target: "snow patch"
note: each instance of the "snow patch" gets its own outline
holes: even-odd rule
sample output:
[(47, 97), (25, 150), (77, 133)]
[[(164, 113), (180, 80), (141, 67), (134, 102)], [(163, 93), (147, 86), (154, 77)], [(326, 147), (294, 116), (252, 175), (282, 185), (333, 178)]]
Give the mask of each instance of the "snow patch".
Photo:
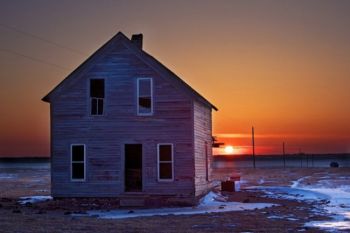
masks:
[(109, 211), (87, 211), (87, 214), (73, 214), (73, 216), (91, 216), (106, 219), (120, 219), (138, 217), (160, 216), (169, 215), (188, 215), (199, 214), (214, 213), (236, 211), (249, 210), (260, 209), (274, 206), (278, 206), (276, 204), (266, 203), (251, 203), (229, 202), (227, 201), (226, 197), (210, 192), (206, 196), (202, 198), (199, 205), (194, 207), (163, 208), (147, 209), (125, 210), (121, 209)]
[(224, 203), (222, 202), (227, 202), (228, 198), (219, 194), (212, 192), (210, 192), (200, 200), (200, 202), (199, 206), (211, 206), (221, 205)]
[(309, 178), (311, 176), (305, 176), (307, 177), (303, 177), (297, 180), (292, 182), (291, 188), (295, 188), (299, 187), (301, 182), (304, 180)]
[[(278, 186), (257, 186), (247, 187), (247, 189), (252, 191), (257, 190), (263, 191), (267, 197), (282, 199), (286, 199), (309, 202), (311, 203), (315, 201), (319, 202), (314, 208), (313, 212), (322, 215), (332, 217), (333, 219), (329, 221), (312, 221), (305, 224), (305, 226), (312, 227), (316, 227), (328, 230), (350, 230), (350, 185), (337, 185), (336, 180), (330, 181), (320, 180), (316, 183), (312, 185), (308, 184), (300, 184), (311, 176), (306, 176), (294, 181), (290, 187)], [(271, 216), (268, 218), (279, 218), (279, 216)]]
[(284, 215), (282, 216), (272, 215), (267, 217), (269, 219), (277, 219), (277, 220), (281, 219), (285, 219), (291, 221), (297, 221), (299, 220), (292, 215)]
[(350, 230), (350, 194), (349, 190), (350, 186), (341, 186), (337, 188), (313, 188), (311, 187), (307, 189), (324, 194), (329, 196), (330, 198), (329, 202), (322, 205), (322, 207), (328, 215), (329, 215), (334, 219), (330, 221), (313, 221), (306, 224), (306, 226), (310, 226), (322, 228), (327, 229)]
[(41, 189), (37, 190), (34, 191), (38, 192), (49, 192), (49, 190), (45, 189)]
[(0, 173), (0, 179), (13, 179), (17, 177), (17, 175), (16, 174), (4, 173)]
[(349, 220), (347, 221), (313, 221), (305, 224), (305, 226), (310, 227), (316, 227), (331, 230), (337, 229), (340, 230), (349, 230), (350, 228), (350, 222)]
[(293, 200), (304, 201), (319, 201), (323, 200), (325, 201), (331, 198), (328, 195), (309, 190), (300, 189), (281, 186), (250, 186), (252, 187), (247, 187), (248, 190), (260, 190), (264, 192), (266, 197), (281, 199)]
[(52, 200), (52, 197), (50, 196), (28, 196), (24, 197), (20, 197), (20, 200), (17, 202), (23, 205), (29, 203), (34, 204), (32, 203), (44, 202), (50, 200)]

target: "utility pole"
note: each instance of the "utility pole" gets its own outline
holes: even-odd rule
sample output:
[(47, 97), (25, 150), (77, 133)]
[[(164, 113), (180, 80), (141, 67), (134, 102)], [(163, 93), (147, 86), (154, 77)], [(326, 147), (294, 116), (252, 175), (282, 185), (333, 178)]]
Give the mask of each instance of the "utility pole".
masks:
[(252, 152), (253, 160), (253, 167), (256, 168), (255, 155), (255, 147), (254, 132), (254, 127), (252, 127), (252, 150), (253, 154)]
[(284, 141), (282, 145), (283, 149), (282, 147), (283, 151), (283, 158), (284, 168), (286, 168), (286, 163), (285, 150), (285, 144)]

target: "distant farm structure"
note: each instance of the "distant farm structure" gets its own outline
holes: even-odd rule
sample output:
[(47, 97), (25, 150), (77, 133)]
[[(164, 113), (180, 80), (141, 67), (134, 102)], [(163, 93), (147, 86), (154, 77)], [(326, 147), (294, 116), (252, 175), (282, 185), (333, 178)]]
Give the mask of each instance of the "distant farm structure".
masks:
[[(299, 154), (261, 155), (256, 155), (256, 167), (259, 168), (307, 168), (328, 167), (334, 167), (335, 162), (340, 167), (350, 167), (350, 154), (315, 154), (297, 153)], [(254, 168), (252, 155), (248, 155), (215, 155), (213, 159), (213, 168), (218, 169), (225, 168), (229, 169), (236, 168)], [(334, 166), (331, 166), (332, 162)]]

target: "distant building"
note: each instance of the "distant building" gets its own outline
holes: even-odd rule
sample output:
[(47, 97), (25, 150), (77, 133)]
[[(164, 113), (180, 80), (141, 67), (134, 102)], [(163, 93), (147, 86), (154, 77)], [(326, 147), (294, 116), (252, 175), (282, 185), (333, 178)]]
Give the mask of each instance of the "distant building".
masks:
[(211, 111), (217, 108), (154, 58), (142, 50), (142, 34), (132, 36), (131, 40), (119, 32), (85, 61), (47, 95), (42, 100), (50, 104), (51, 130), (51, 192), (53, 197), (106, 197), (135, 198), (143, 203), (150, 199), (168, 202), (173, 200), (193, 203), (211, 187), (212, 137), (212, 124)]

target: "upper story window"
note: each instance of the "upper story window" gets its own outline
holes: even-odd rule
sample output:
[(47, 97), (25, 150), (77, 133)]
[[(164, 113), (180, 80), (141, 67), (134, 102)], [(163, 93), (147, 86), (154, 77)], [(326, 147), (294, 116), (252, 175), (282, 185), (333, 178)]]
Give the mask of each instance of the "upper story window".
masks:
[(105, 90), (104, 79), (91, 79), (90, 82), (90, 105), (91, 103), (90, 109), (91, 107), (90, 111), (91, 115), (103, 115), (104, 107), (104, 102)]
[(152, 78), (138, 78), (137, 81), (137, 114), (140, 115), (152, 115), (153, 113), (153, 93)]

